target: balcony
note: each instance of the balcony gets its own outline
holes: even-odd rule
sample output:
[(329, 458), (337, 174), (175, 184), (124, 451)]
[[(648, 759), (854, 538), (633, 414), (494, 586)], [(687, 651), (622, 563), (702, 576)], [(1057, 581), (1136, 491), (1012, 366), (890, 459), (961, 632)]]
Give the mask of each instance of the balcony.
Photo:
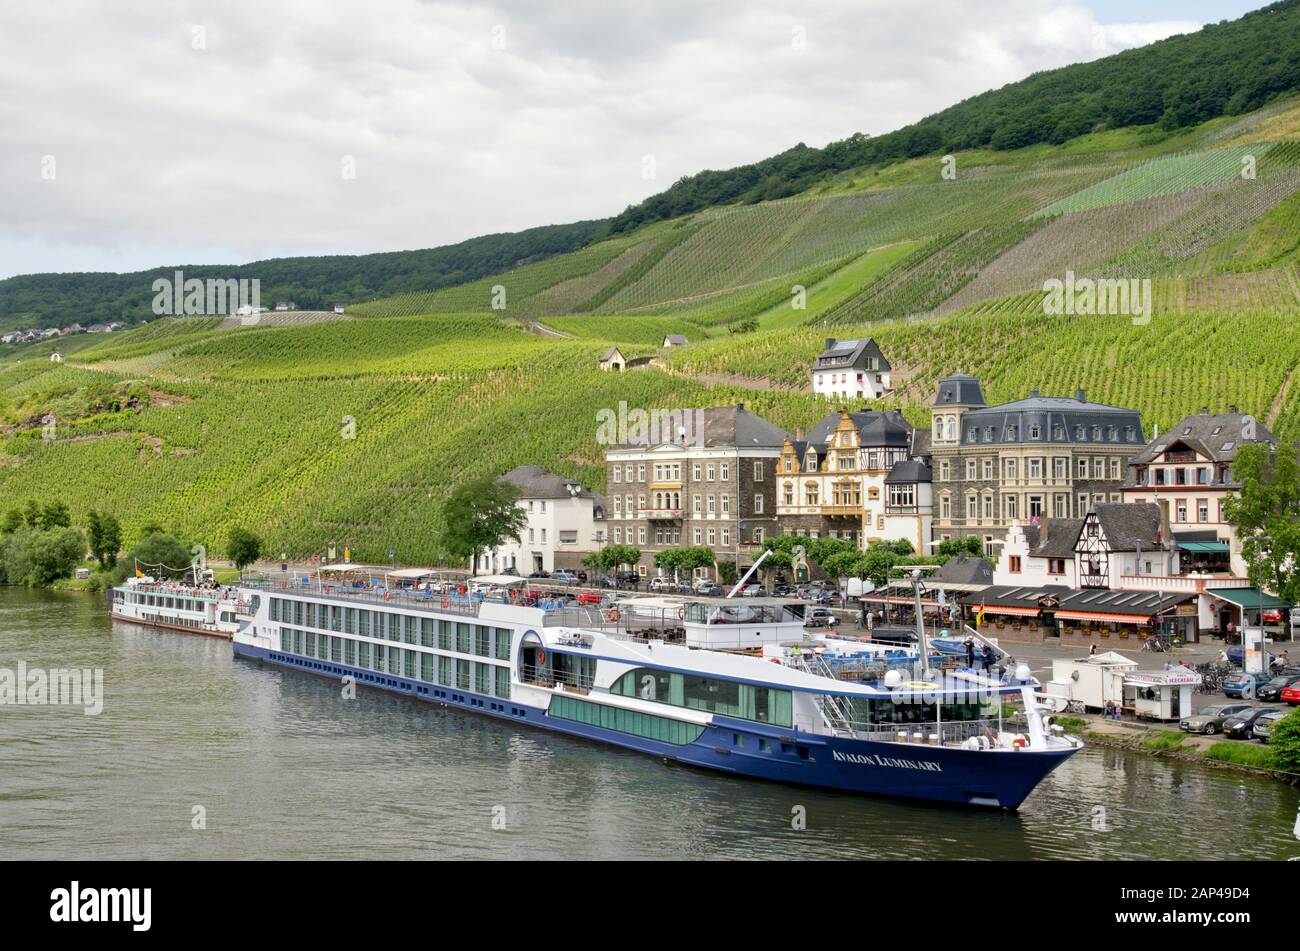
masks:
[(1203, 594), (1207, 588), (1240, 588), (1251, 587), (1248, 579), (1225, 574), (1213, 575), (1166, 575), (1162, 576), (1132, 575), (1119, 575), (1118, 587), (1122, 589), (1155, 591), (1171, 594), (1176, 593)]
[(656, 508), (648, 507), (640, 510), (639, 514), (648, 520), (653, 521), (668, 521), (681, 520), (683, 516), (683, 510), (680, 508)]
[(864, 511), (862, 505), (842, 505), (828, 504), (819, 507), (819, 514), (825, 517), (848, 517), (857, 518), (861, 517)]
[(649, 489), (652, 491), (660, 490), (675, 491), (680, 491), (683, 486), (683, 482), (681, 478), (675, 479), (655, 479), (649, 482)]

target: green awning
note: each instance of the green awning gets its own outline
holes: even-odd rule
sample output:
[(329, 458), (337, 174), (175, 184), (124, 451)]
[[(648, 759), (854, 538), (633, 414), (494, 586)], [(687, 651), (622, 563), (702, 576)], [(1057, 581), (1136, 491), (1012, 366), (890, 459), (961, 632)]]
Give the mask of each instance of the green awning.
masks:
[(1273, 596), (1250, 587), (1242, 588), (1207, 588), (1206, 593), (1212, 596), (1231, 603), (1239, 607), (1252, 610), (1286, 607), (1285, 603)]
[(1180, 550), (1188, 552), (1205, 553), (1225, 553), (1229, 551), (1229, 546), (1227, 542), (1213, 541), (1189, 541), (1187, 542), (1178, 542), (1177, 546)]

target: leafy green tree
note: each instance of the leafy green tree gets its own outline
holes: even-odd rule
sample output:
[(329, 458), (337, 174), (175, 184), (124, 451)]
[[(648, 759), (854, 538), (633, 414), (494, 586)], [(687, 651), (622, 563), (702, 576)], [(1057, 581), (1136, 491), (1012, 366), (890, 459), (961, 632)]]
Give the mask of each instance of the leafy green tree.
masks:
[(1281, 600), (1291, 603), (1300, 602), (1300, 466), (1294, 449), (1284, 448), (1275, 452), (1265, 443), (1248, 443), (1240, 447), (1233, 463), (1233, 474), (1241, 484), (1240, 492), (1223, 501), (1223, 517), (1234, 529), (1242, 544), (1242, 551), (1252, 585), (1273, 591)]
[(962, 554), (978, 557), (984, 557), (982, 542), (978, 536), (970, 535), (945, 540), (938, 545), (934, 552), (936, 560), (940, 562), (945, 562), (950, 558)]
[(241, 570), (257, 561), (261, 556), (263, 548), (261, 540), (256, 536), (241, 527), (237, 527), (230, 530), (228, 536), (227, 555), (235, 565), (237, 569)]
[(1279, 769), (1296, 774), (1300, 774), (1300, 709), (1296, 709), (1273, 726), (1269, 736), (1269, 745), (1273, 751)]
[(61, 501), (53, 501), (45, 505), (40, 511), (37, 521), (37, 527), (43, 530), (55, 528), (66, 528), (71, 526), (71, 516), (66, 504)]
[(103, 515), (92, 509), (87, 516), (87, 539), (91, 553), (102, 567), (109, 569), (115, 567), (122, 540), (120, 524), (116, 518), (108, 513)]
[(509, 483), (488, 476), (467, 482), (457, 487), (443, 505), (444, 534), (442, 541), (443, 548), (454, 558), (464, 560), (473, 566), (481, 552), (498, 547), (509, 539), (518, 540), (527, 520), (526, 512), (518, 506), (519, 488)]
[(46, 585), (62, 578), (70, 577), (85, 557), (85, 540), (78, 530), (66, 527), (57, 527), (47, 530), (21, 529), (8, 536), (4, 548), (3, 560), (7, 580), (11, 583), (33, 586)]
[(616, 571), (624, 566), (633, 566), (639, 563), (641, 556), (641, 550), (635, 547), (619, 544), (613, 544), (605, 547), (598, 552), (598, 566), (607, 571)]
[(189, 549), (178, 540), (170, 535), (156, 532), (142, 539), (118, 566), (117, 571), (119, 578), (134, 570), (137, 564), (143, 573), (158, 577), (180, 578), (190, 570), (191, 556)]
[(22, 513), (19, 509), (13, 508), (6, 512), (0, 524), (0, 535), (8, 535), (20, 528), (25, 524)]
[(731, 560), (725, 560), (717, 562), (717, 570), (720, 584), (725, 587), (729, 587), (734, 586), (738, 579), (738, 570), (736, 562)]
[(41, 510), (35, 499), (28, 499), (24, 511), (24, 520), (28, 528), (36, 529), (40, 527)]

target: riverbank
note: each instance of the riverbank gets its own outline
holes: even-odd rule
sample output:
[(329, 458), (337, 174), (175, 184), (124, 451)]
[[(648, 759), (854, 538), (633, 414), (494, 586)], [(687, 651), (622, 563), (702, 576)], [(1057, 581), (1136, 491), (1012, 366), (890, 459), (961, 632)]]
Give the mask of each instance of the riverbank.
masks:
[(1268, 745), (1246, 740), (1232, 740), (1184, 732), (1174, 727), (1111, 720), (1090, 714), (1054, 718), (1054, 722), (1079, 735), (1089, 744), (1199, 764), (1210, 768), (1234, 770), (1267, 777), (1294, 786), (1300, 786), (1300, 774), (1280, 769), (1274, 764), (1275, 753)]

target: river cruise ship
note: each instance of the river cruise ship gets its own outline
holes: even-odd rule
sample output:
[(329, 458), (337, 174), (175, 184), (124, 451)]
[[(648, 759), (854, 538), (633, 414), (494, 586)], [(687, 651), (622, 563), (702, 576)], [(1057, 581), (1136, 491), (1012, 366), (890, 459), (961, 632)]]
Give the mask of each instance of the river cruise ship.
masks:
[(112, 589), (110, 596), (110, 614), (115, 619), (150, 626), (227, 638), (231, 638), (239, 626), (237, 617), (240, 607), (240, 592), (234, 588), (214, 586), (197, 586), (169, 580), (158, 580), (148, 576), (130, 578), (123, 584)]
[(523, 591), (362, 587), (307, 578), (242, 584), (233, 653), (252, 661), (355, 682), (517, 723), (649, 754), (671, 762), (743, 776), (850, 792), (1016, 809), (1048, 774), (1083, 746), (1054, 725), (1027, 667), (987, 674), (948, 663), (947, 670), (933, 669), (915, 652), (807, 632), (801, 603), (766, 598), (706, 599), (634, 598), (599, 607), (573, 607), (539, 598), (523, 605)]

